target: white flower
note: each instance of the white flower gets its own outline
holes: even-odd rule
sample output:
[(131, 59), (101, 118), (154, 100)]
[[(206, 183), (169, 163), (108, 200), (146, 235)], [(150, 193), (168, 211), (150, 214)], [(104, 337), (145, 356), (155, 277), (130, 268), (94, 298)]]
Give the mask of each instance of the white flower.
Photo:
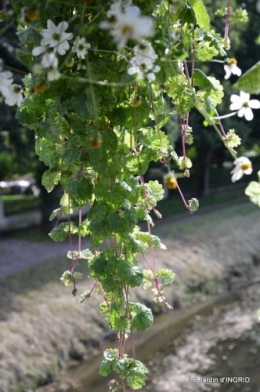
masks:
[(5, 98), (5, 103), (10, 106), (13, 106), (17, 104), (17, 106), (20, 106), (23, 100), (23, 94), (22, 96), (23, 90), (20, 86), (16, 84), (11, 84), (13, 85), (10, 85), (8, 94)]
[(122, 12), (121, 7), (122, 3), (120, 1), (115, 3), (111, 5), (112, 11), (111, 17), (112, 15), (116, 20), (111, 22), (109, 21), (100, 23), (100, 27), (104, 29), (110, 29), (110, 33), (114, 38), (114, 39), (117, 44), (119, 49), (122, 49), (126, 44), (129, 39), (134, 39), (140, 42), (143, 38), (151, 36), (154, 34), (154, 27), (152, 19), (149, 17), (142, 17), (140, 14), (140, 9), (135, 6), (129, 6), (125, 8), (125, 12)]
[(224, 69), (226, 73), (225, 77), (224, 77), (226, 80), (230, 78), (231, 74), (238, 75), (236, 76), (241, 76), (242, 72), (240, 68), (237, 65), (237, 60), (235, 58), (231, 58), (231, 60), (230, 58), (225, 66), (224, 64)]
[(136, 59), (137, 58), (133, 58), (129, 61), (132, 65), (127, 71), (129, 75), (132, 75), (137, 74), (137, 78), (138, 80), (142, 80), (146, 76), (149, 81), (154, 81), (156, 77), (155, 77), (154, 73), (156, 73), (160, 70), (160, 66), (156, 65), (152, 63), (148, 64), (144, 62), (145, 63), (140, 64)]
[(38, 46), (40, 47), (35, 47), (32, 52), (33, 55), (36, 56), (43, 54), (41, 63), (44, 68), (53, 67), (53, 68), (57, 68), (58, 66), (58, 60), (55, 54), (55, 50), (53, 51), (49, 49), (44, 46)]
[(5, 98), (8, 94), (9, 96), (9, 91), (10, 85), (11, 85), (13, 81), (12, 76), (13, 76), (11, 72), (9, 71), (3, 71), (5, 72), (0, 72), (0, 91)]
[(61, 75), (59, 71), (55, 68), (51, 68), (48, 70), (47, 77), (48, 81), (53, 81), (59, 79)]
[(72, 39), (73, 36), (72, 33), (65, 33), (65, 31), (68, 27), (68, 23), (66, 21), (60, 22), (58, 26), (56, 26), (51, 20), (47, 20), (47, 25), (48, 29), (43, 29), (40, 34), (44, 37), (41, 41), (41, 45), (44, 46), (48, 46), (56, 49), (57, 51), (60, 55), (64, 55), (67, 50), (69, 49), (69, 45), (68, 40)]
[(130, 0), (124, 0), (122, 4), (122, 1), (120, 0), (115, 3), (113, 3), (110, 7), (109, 11), (107, 13), (107, 17), (110, 18), (116, 17), (123, 12), (121, 12), (122, 8), (123, 10), (125, 9), (132, 4), (132, 1)]
[(78, 58), (85, 59), (85, 54), (86, 56), (88, 49), (92, 46), (88, 43), (87, 43), (85, 38), (84, 37), (80, 38), (81, 37), (76, 37), (72, 50), (74, 53), (75, 51), (78, 57)]
[(40, 75), (44, 73), (44, 67), (40, 64), (34, 64), (32, 68), (32, 73), (36, 75)]
[(242, 178), (243, 174), (251, 175), (249, 174), (251, 174), (253, 170), (251, 161), (246, 157), (243, 156), (238, 158), (234, 161), (235, 168), (231, 171), (232, 177), (231, 179), (233, 183), (234, 182)]
[(149, 81), (154, 81), (155, 77), (154, 73), (157, 73), (161, 69), (159, 65), (154, 65), (154, 61), (158, 58), (152, 46), (148, 42), (144, 42), (134, 47), (134, 51), (135, 55), (130, 61), (131, 66), (128, 70), (128, 74), (131, 75), (137, 74), (137, 79), (140, 80), (144, 79), (145, 75)]
[(153, 64), (154, 62), (158, 57), (155, 52), (153, 48), (150, 43), (149, 43), (145, 41), (140, 44), (135, 46), (133, 49), (135, 56), (136, 62), (140, 64), (146, 63), (147, 64)]
[(232, 103), (230, 106), (230, 110), (238, 110), (238, 116), (241, 117), (245, 116), (245, 119), (249, 121), (253, 119), (253, 113), (251, 109), (259, 109), (260, 107), (260, 101), (254, 99), (250, 101), (250, 96), (249, 94), (242, 91), (241, 90), (240, 95), (240, 96), (233, 94), (232, 94), (230, 98)]

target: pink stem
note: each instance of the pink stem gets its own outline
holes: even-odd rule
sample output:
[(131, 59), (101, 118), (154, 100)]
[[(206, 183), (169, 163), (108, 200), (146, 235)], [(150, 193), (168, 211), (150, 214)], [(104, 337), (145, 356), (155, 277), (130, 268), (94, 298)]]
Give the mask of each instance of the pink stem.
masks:
[(183, 156), (185, 160), (186, 158), (186, 149), (184, 137), (185, 137), (185, 126), (182, 115), (180, 118), (181, 137), (182, 141), (182, 146)]
[(187, 203), (180, 188), (178, 184), (177, 183), (177, 188), (179, 192), (184, 204), (186, 208), (190, 211), (191, 208)]
[(229, 25), (230, 15), (231, 11), (230, 13), (231, 5), (231, 0), (228, 0), (227, 13), (226, 17), (225, 28), (224, 39), (228, 39), (229, 37)]

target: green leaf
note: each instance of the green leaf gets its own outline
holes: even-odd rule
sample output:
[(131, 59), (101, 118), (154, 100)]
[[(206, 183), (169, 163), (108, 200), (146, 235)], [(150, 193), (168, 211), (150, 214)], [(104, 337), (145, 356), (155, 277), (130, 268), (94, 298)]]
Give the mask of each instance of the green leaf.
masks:
[(224, 95), (223, 88), (223, 87), (217, 79), (213, 77), (209, 76), (208, 79), (215, 87), (215, 89), (213, 89), (206, 95), (208, 95), (210, 99), (212, 104), (215, 106), (222, 103), (222, 99)]
[(59, 171), (54, 171), (50, 169), (43, 174), (42, 179), (42, 185), (46, 188), (48, 192), (51, 192), (53, 190), (54, 186), (58, 184), (60, 180), (61, 176), (61, 172)]
[(234, 87), (247, 93), (252, 94), (259, 94), (260, 92), (260, 61), (259, 61), (251, 68), (244, 74), (243, 74), (235, 84)]
[(182, 8), (178, 11), (178, 20), (179, 18), (182, 24), (188, 23), (186, 24), (195, 24), (196, 22), (196, 20), (195, 15), (193, 10), (188, 4), (184, 4)]
[(159, 280), (161, 287), (163, 287), (167, 285), (172, 283), (173, 282), (175, 278), (175, 274), (170, 270), (166, 269), (159, 269), (156, 274), (157, 278), (159, 278)]
[(133, 367), (132, 365), (130, 368), (129, 374), (126, 380), (128, 385), (135, 390), (141, 389), (145, 384), (146, 378), (149, 373), (147, 369), (140, 361), (136, 360)]
[(91, 294), (90, 290), (88, 290), (84, 291), (81, 295), (81, 298), (79, 302), (82, 303), (86, 301), (87, 299), (91, 298)]
[(78, 232), (78, 228), (76, 226), (73, 222), (67, 222), (65, 223), (61, 223), (49, 233), (49, 236), (56, 242), (64, 241), (66, 238), (69, 231), (71, 234), (75, 234)]
[(75, 279), (78, 280), (82, 278), (82, 273), (78, 272), (75, 271), (73, 274), (68, 270), (66, 271), (65, 271), (60, 279), (62, 283), (66, 286), (71, 286), (73, 284)]
[(72, 273), (68, 270), (66, 271), (65, 271), (60, 279), (62, 283), (66, 286), (70, 286), (72, 285), (74, 281)]
[(114, 348), (115, 349), (109, 348), (111, 349), (106, 349), (103, 354), (104, 354), (104, 357), (106, 360), (113, 361), (118, 358), (118, 349)]
[(57, 242), (64, 241), (66, 239), (68, 232), (66, 231), (64, 231), (64, 229), (67, 225), (67, 223), (61, 223), (49, 233), (49, 235), (53, 241)]
[(86, 178), (78, 179), (75, 177), (70, 177), (67, 183), (66, 189), (70, 197), (72, 202), (72, 206), (80, 209), (81, 208), (88, 203), (92, 196), (93, 186), (91, 180)]
[(96, 277), (101, 280), (101, 281), (109, 276), (111, 276), (115, 275), (117, 268), (117, 264), (119, 263), (118, 259), (114, 256), (111, 256), (107, 257), (106, 255), (102, 254), (101, 255), (94, 258), (90, 263), (90, 267), (91, 275)]
[(66, 146), (65, 149), (63, 156), (63, 160), (67, 165), (71, 165), (72, 163), (79, 162), (81, 155), (81, 148), (73, 146)]
[(133, 327), (137, 329), (138, 330), (145, 330), (151, 327), (153, 323), (153, 315), (151, 309), (147, 308), (145, 305), (138, 303), (136, 304), (131, 304), (131, 308), (136, 315), (133, 318), (131, 323)]
[(128, 361), (129, 360), (121, 358), (123, 359), (117, 359), (113, 364), (113, 370), (118, 374), (121, 379), (122, 377), (122, 379), (126, 377), (128, 364)]
[(18, 109), (16, 115), (16, 117), (21, 124), (25, 126), (27, 126), (31, 129), (37, 129), (39, 124), (38, 123), (40, 117), (44, 115), (45, 109), (45, 104), (43, 99), (41, 95), (37, 95), (32, 97), (31, 96), (27, 96), (24, 100), (21, 105)]
[(78, 230), (78, 234), (83, 237), (87, 236), (89, 233), (89, 222), (90, 221), (86, 220), (85, 221), (84, 220), (80, 226), (79, 226)]
[(147, 197), (146, 202), (148, 209), (150, 209), (155, 206), (156, 206), (158, 201), (163, 199), (164, 197), (164, 190), (162, 184), (161, 184), (156, 180), (154, 181), (150, 181), (147, 183), (145, 185)]
[[(255, 181), (251, 181), (245, 190), (245, 194), (248, 196), (249, 196), (250, 201), (255, 204), (259, 207), (260, 207), (260, 183)], [(260, 174), (260, 172), (257, 173)]]
[(22, 44), (26, 46), (26, 44), (35, 44), (35, 46), (39, 45), (42, 38), (39, 31), (35, 28), (33, 28), (30, 24), (30, 27), (22, 29), (17, 31), (17, 36), (18, 34), (19, 39), (22, 43)]
[(190, 207), (190, 212), (192, 213), (198, 210), (199, 206), (199, 203), (197, 199), (195, 198), (193, 198), (189, 200), (188, 203)]
[(143, 282), (143, 286), (144, 290), (146, 290), (152, 286), (152, 281), (154, 280), (154, 276), (151, 270), (143, 270), (144, 277)]
[(197, 23), (199, 26), (208, 30), (210, 29), (210, 18), (208, 14), (207, 10), (202, 0), (189, 0), (195, 14), (196, 19)]
[(17, 58), (21, 61), (22, 65), (23, 64), (29, 69), (31, 68), (33, 61), (33, 57), (31, 53), (24, 50), (18, 48), (18, 49), (15, 50)]
[(209, 92), (212, 90), (216, 91), (218, 90), (216, 86), (214, 84), (201, 70), (197, 69), (195, 69), (193, 75), (192, 74), (193, 83), (194, 85), (199, 87), (201, 89)]
[(102, 376), (106, 377), (112, 370), (112, 362), (110, 360), (104, 359), (103, 359), (100, 365), (99, 372)]
[(118, 266), (117, 273), (117, 277), (123, 281), (126, 285), (130, 285), (132, 287), (140, 286), (142, 284), (143, 278), (143, 274), (142, 270), (139, 266), (135, 265), (135, 267), (126, 260), (122, 260), (120, 259)]

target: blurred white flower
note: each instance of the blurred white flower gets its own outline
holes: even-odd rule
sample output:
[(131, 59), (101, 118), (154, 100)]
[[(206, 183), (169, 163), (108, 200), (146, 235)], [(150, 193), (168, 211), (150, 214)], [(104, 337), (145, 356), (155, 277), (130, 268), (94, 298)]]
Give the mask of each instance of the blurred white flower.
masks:
[(130, 61), (131, 66), (128, 70), (128, 74), (131, 75), (137, 74), (137, 80), (142, 80), (145, 76), (150, 81), (155, 81), (155, 74), (161, 70), (160, 66), (153, 64), (158, 57), (155, 52), (153, 48), (149, 43), (145, 41), (138, 45), (133, 48), (135, 55)]
[(5, 72), (0, 72), (0, 91), (5, 98), (9, 93), (9, 88), (13, 81), (12, 74), (10, 71), (3, 71)]
[(55, 68), (53, 68), (53, 67), (49, 69), (47, 73), (47, 77), (48, 81), (53, 81), (59, 79), (61, 75), (59, 71)]
[(80, 38), (81, 37), (76, 37), (76, 38), (73, 45), (72, 50), (74, 53), (75, 51), (78, 57), (78, 58), (85, 59), (85, 54), (86, 56), (88, 49), (92, 46), (88, 43), (87, 43), (85, 38), (84, 37)]
[(226, 80), (230, 78), (231, 74), (238, 75), (236, 76), (241, 76), (242, 72), (240, 68), (237, 65), (237, 60), (234, 58), (232, 58), (228, 60), (226, 65), (224, 65), (224, 69), (226, 73), (224, 79), (227, 79)]
[(69, 45), (68, 40), (72, 39), (73, 35), (72, 33), (65, 33), (65, 31), (68, 27), (68, 23), (66, 21), (60, 22), (58, 26), (56, 26), (51, 20), (47, 20), (47, 25), (48, 29), (43, 29), (40, 34), (44, 37), (41, 41), (41, 45), (44, 46), (48, 46), (52, 48), (55, 48), (60, 55), (64, 55), (67, 50), (69, 49)]
[(10, 106), (14, 106), (15, 105), (20, 106), (23, 100), (23, 94), (22, 96), (23, 91), (22, 87), (16, 84), (12, 84), (9, 88), (8, 94), (5, 98), (5, 103)]
[(100, 23), (100, 28), (105, 29), (109, 29), (112, 36), (117, 44), (119, 49), (122, 49), (126, 44), (129, 39), (133, 39), (139, 41), (154, 34), (154, 27), (153, 20), (149, 17), (145, 16), (141, 16), (139, 7), (133, 6), (125, 6), (124, 13), (122, 9), (122, 2), (120, 1), (111, 5), (109, 16), (113, 19), (110, 21), (105, 21)]
[(44, 67), (40, 64), (34, 64), (32, 68), (32, 73), (36, 75), (40, 75), (44, 73)]
[(110, 7), (109, 11), (107, 12), (107, 16), (108, 18), (112, 18), (114, 17), (116, 18), (118, 14), (122, 13), (122, 10), (124, 10), (132, 4), (132, 0), (124, 0), (122, 3), (122, 0), (120, 0), (115, 3), (113, 3)]
[(251, 174), (253, 170), (251, 161), (246, 157), (243, 156), (238, 158), (234, 161), (235, 168), (231, 171), (232, 176), (231, 179), (232, 182), (238, 181), (237, 180), (241, 179), (244, 174), (250, 175)]
[(158, 57), (155, 52), (151, 44), (146, 41), (145, 41), (135, 46), (133, 49), (135, 56), (136, 61), (140, 64), (144, 63), (149, 64), (153, 64), (154, 62)]
[(33, 49), (32, 53), (34, 56), (38, 56), (42, 54), (42, 59), (41, 63), (44, 68), (53, 67), (53, 68), (57, 68), (58, 66), (58, 60), (55, 54), (55, 50), (53, 51), (48, 48), (47, 48), (44, 46), (38, 46)]
[(245, 119), (249, 121), (253, 119), (253, 113), (251, 109), (259, 109), (260, 107), (260, 101), (255, 99), (251, 100), (250, 101), (250, 96), (249, 94), (242, 91), (241, 90), (240, 95), (240, 96), (233, 94), (232, 94), (230, 98), (231, 100), (230, 110), (238, 110), (238, 116), (241, 117), (245, 116)]
[(140, 63), (135, 59), (137, 58), (133, 58), (130, 60), (131, 66), (127, 71), (129, 75), (132, 75), (137, 74), (137, 79), (139, 80), (143, 80), (145, 76), (149, 81), (153, 81), (156, 79), (155, 74), (156, 73), (160, 71), (160, 66), (156, 65), (143, 62), (144, 63)]

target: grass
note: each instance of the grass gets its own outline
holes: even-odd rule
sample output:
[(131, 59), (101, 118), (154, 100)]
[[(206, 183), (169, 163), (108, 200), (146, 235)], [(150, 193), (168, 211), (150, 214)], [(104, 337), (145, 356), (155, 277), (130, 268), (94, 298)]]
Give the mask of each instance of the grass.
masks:
[[(231, 189), (213, 194), (206, 197), (198, 197), (199, 203), (200, 205), (199, 210), (208, 207), (217, 205), (223, 203), (231, 203), (243, 200), (247, 200), (247, 199), (244, 193), (244, 187), (240, 188)], [(175, 194), (172, 198), (171, 196), (167, 199), (160, 201), (156, 207), (163, 217), (173, 216), (177, 214), (184, 213), (187, 211), (177, 191), (175, 191), (176, 196)], [(187, 200), (191, 199), (194, 196), (189, 196), (191, 197), (187, 197)], [(154, 215), (153, 217), (155, 220), (156, 218)]]
[[(207, 197), (198, 198), (200, 204), (199, 211), (209, 207), (218, 205), (226, 203), (235, 203), (239, 201), (245, 200), (249, 199), (244, 195), (244, 187), (239, 188), (231, 189), (213, 194)], [(156, 207), (161, 214), (163, 218), (169, 218), (182, 213), (187, 216), (187, 211), (177, 191), (167, 199), (160, 201)], [(32, 242), (39, 242), (50, 241), (50, 239), (46, 232), (40, 227), (35, 228), (30, 228), (19, 230), (5, 234), (7, 236), (10, 238)], [(152, 213), (154, 220), (158, 222), (158, 218)], [(193, 196), (189, 196), (187, 200), (191, 198)], [(161, 222), (165, 221), (162, 218)]]
[[(19, 295), (33, 300), (33, 292), (38, 292), (46, 290), (46, 286), (51, 284), (62, 285), (60, 282), (60, 278), (64, 271), (70, 269), (71, 265), (70, 261), (64, 256), (49, 260), (42, 263), (35, 264), (27, 269), (14, 274), (5, 278), (0, 279), (0, 307), (1, 311), (0, 315), (0, 319), (4, 319), (9, 314), (10, 310), (17, 311), (19, 312), (21, 308), (20, 306)], [(87, 274), (88, 269), (86, 259), (82, 262), (78, 262), (77, 271), (82, 272), (85, 277), (89, 274)]]
[(29, 228), (17, 230), (13, 231), (14, 232), (5, 233), (4, 236), (9, 238), (31, 242), (53, 242), (48, 235), (45, 230), (42, 229), (42, 227), (32, 227), (34, 228)]

